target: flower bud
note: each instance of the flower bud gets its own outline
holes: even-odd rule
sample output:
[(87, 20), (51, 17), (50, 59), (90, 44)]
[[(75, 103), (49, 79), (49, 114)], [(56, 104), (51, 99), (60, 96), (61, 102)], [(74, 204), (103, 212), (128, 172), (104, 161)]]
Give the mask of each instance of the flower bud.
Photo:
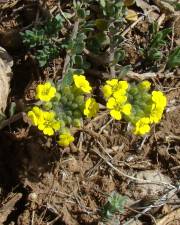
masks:
[(68, 100), (66, 104), (67, 106), (71, 108), (72, 104), (73, 104), (72, 101)]
[(67, 86), (63, 88), (62, 92), (63, 96), (67, 96), (67, 95), (71, 94), (71, 90), (70, 87)]
[(64, 104), (66, 104), (68, 101), (66, 97), (64, 95), (61, 99), (61, 102)]
[(73, 112), (73, 117), (76, 118), (81, 118), (82, 114), (79, 110), (77, 110)]
[(71, 105), (71, 107), (73, 110), (78, 108), (78, 104), (74, 103)]
[(69, 133), (69, 129), (66, 127), (61, 127), (60, 133)]
[(151, 95), (147, 93), (143, 93), (142, 96), (142, 98), (144, 101), (145, 102), (149, 101), (151, 99)]
[(64, 120), (60, 120), (59, 123), (60, 121), (60, 126), (61, 128), (65, 127), (65, 123)]
[(71, 117), (73, 114), (71, 110), (67, 110), (69, 111), (66, 111), (66, 115)]
[(74, 99), (74, 95), (70, 93), (67, 95), (66, 96), (68, 100), (69, 101), (73, 101)]
[(79, 128), (80, 126), (81, 128), (81, 120), (79, 119), (73, 119), (72, 124), (74, 126)]
[(60, 101), (61, 97), (61, 94), (57, 92), (53, 100), (56, 101)]
[(129, 91), (130, 94), (134, 96), (135, 95), (139, 93), (137, 92), (139, 92), (137, 87), (131, 87)]
[(75, 104), (76, 102), (79, 106), (80, 105), (84, 104), (84, 96), (80, 95), (75, 98)]
[(66, 116), (65, 122), (67, 125), (71, 125), (72, 121), (71, 117), (70, 116)]
[(139, 117), (144, 117), (145, 115), (144, 111), (139, 108), (139, 110), (137, 107), (136, 112), (136, 116)]
[(52, 109), (52, 103), (50, 102), (46, 102), (43, 106), (44, 109), (48, 111)]

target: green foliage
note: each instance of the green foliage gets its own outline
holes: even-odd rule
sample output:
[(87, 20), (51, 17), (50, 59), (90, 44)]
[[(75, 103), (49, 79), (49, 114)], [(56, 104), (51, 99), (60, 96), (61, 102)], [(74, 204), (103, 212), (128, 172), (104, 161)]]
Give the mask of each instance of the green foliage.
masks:
[(178, 66), (180, 66), (180, 46), (176, 47), (170, 54), (168, 58), (167, 67), (167, 68), (172, 69)]
[(157, 31), (157, 23), (154, 23), (153, 25), (152, 32), (153, 30), (152, 40), (151, 40), (149, 45), (147, 49), (145, 54), (146, 56), (146, 60), (149, 62), (153, 62), (161, 59), (163, 55), (162, 54), (162, 47), (166, 45), (167, 41), (166, 40), (168, 34), (171, 33), (172, 29), (171, 28), (167, 28), (160, 31)]
[(124, 2), (123, 1), (115, 0), (110, 0), (112, 1), (106, 0), (101, 0), (97, 1), (99, 2), (102, 8), (102, 9), (104, 16), (109, 17), (107, 18), (112, 18), (114, 21), (114, 19), (117, 20), (121, 20), (125, 13), (125, 9), (126, 9), (124, 5)]
[(176, 11), (180, 10), (180, 3), (175, 3), (175, 10), (178, 10)]
[(93, 23), (89, 22), (86, 22), (86, 18), (89, 14), (89, 12), (86, 7), (89, 5), (86, 2), (82, 3), (74, 1), (73, 1), (75, 16), (74, 18), (77, 24), (76, 23), (77, 28), (76, 26), (77, 31), (73, 30), (71, 35), (70, 36), (69, 40), (63, 43), (63, 47), (66, 49), (68, 57), (69, 57), (69, 62), (66, 69), (62, 83), (63, 86), (71, 85), (72, 83), (72, 74), (76, 74), (74, 73), (80, 74), (84, 73), (84, 69), (88, 68), (90, 66), (89, 65), (85, 60), (82, 55), (83, 49), (84, 49), (86, 45), (87, 33), (88, 32), (93, 30)]
[(132, 68), (131, 65), (127, 65), (123, 67), (122, 67), (120, 71), (119, 72), (118, 78), (121, 79), (123, 79), (131, 69)]
[(25, 30), (27, 31), (21, 33), (21, 35), (23, 39), (23, 43), (25, 43), (29, 48), (33, 50), (35, 57), (37, 60), (40, 66), (41, 67), (45, 66), (48, 62), (52, 60), (58, 56), (60, 48), (61, 48), (61, 42), (58, 38), (58, 33), (59, 35), (60, 30), (63, 26), (64, 19), (59, 14), (54, 17), (46, 22), (46, 24), (42, 26), (38, 26), (37, 28), (32, 28), (32, 30)]
[(100, 8), (99, 19), (98, 17), (95, 21), (94, 27), (97, 31), (98, 32), (93, 32), (89, 39), (89, 37), (88, 36), (87, 48), (91, 51), (96, 54), (102, 54), (102, 52), (108, 51), (109, 55), (109, 67), (112, 67), (121, 62), (122, 62), (125, 56), (125, 52), (122, 50), (122, 46), (123, 38), (120, 34), (121, 29), (122, 29), (125, 24), (125, 19), (124, 19), (126, 12), (126, 8), (123, 1), (115, 0), (110, 1), (106, 0), (96, 0), (99, 4)]
[(126, 197), (122, 196), (115, 192), (112, 192), (110, 196), (109, 195), (108, 200), (106, 204), (102, 207), (101, 212), (102, 217), (103, 221), (107, 222), (112, 220), (116, 212), (117, 213), (122, 213), (124, 210), (124, 205), (126, 201)]

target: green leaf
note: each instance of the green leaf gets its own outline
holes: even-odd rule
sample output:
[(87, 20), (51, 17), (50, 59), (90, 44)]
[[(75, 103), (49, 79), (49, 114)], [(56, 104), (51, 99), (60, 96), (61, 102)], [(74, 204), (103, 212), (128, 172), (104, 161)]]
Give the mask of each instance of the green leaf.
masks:
[(168, 58), (167, 67), (171, 69), (176, 68), (174, 67), (180, 66), (180, 46), (179, 46), (175, 48), (170, 54)]
[(57, 14), (56, 16), (51, 19), (51, 20), (47, 22), (46, 26), (44, 28), (45, 31), (48, 36), (52, 36), (57, 35), (58, 32), (60, 32), (60, 28), (61, 29), (63, 25), (64, 19), (60, 14)]
[(106, 1), (104, 0), (100, 0), (100, 3), (103, 8), (107, 7), (106, 6)]
[(175, 3), (175, 10), (178, 10), (176, 11), (180, 10), (180, 3)]
[(62, 87), (65, 87), (71, 85), (73, 82), (73, 71), (72, 70), (68, 70), (64, 77), (62, 81)]
[(16, 110), (16, 103), (15, 102), (11, 102), (10, 104), (9, 113), (10, 118), (11, 117), (15, 114)]
[(150, 44), (150, 47), (153, 48), (158, 48), (165, 44), (166, 44), (165, 39), (167, 36), (172, 30), (171, 28), (167, 28), (163, 30), (158, 32), (154, 35), (153, 39)]
[(82, 55), (76, 55), (75, 58), (75, 62), (73, 63), (75, 63), (77, 67), (82, 67), (83, 65), (83, 59)]
[(116, 212), (123, 212), (124, 208), (124, 204), (125, 204), (127, 198), (118, 194), (119, 193), (113, 192), (112, 192), (110, 196), (109, 195), (107, 203), (103, 206), (101, 210), (102, 218), (106, 220), (107, 219), (111, 219)]
[(127, 66), (122, 67), (120, 72), (118, 76), (119, 79), (123, 79), (131, 69), (132, 68), (131, 65), (125, 65)]
[(85, 19), (86, 15), (86, 13), (84, 9), (80, 8), (78, 9), (77, 10), (77, 16), (82, 19)]
[(116, 63), (123, 61), (125, 57), (125, 51), (121, 49), (117, 49), (114, 56), (114, 64), (118, 64)]

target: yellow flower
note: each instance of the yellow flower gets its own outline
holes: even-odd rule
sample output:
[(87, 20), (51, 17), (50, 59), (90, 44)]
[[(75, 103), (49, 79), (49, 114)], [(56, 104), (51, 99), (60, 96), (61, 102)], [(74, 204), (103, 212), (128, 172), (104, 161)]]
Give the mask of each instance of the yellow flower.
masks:
[(114, 110), (110, 110), (110, 114), (113, 118), (117, 120), (121, 120), (122, 116), (120, 111), (116, 110), (112, 109)]
[(56, 120), (55, 119), (55, 113), (53, 112), (45, 112), (44, 110), (43, 115), (44, 120), (40, 123), (38, 125), (38, 129), (42, 131), (43, 131), (44, 134), (50, 136), (51, 136), (55, 133), (54, 132), (60, 129), (60, 122)]
[(103, 93), (105, 98), (108, 99), (112, 94), (112, 87), (109, 85), (105, 85), (102, 87), (102, 91)]
[(87, 100), (85, 104), (84, 115), (85, 115), (89, 118), (94, 117), (97, 113), (99, 110), (99, 106), (97, 102), (96, 102), (94, 98), (91, 98), (87, 99)]
[(117, 120), (121, 120), (122, 116), (122, 112), (123, 113), (126, 115), (130, 115), (131, 113), (131, 108), (132, 108), (131, 104), (125, 104), (126, 100), (127, 102), (127, 97), (125, 96), (118, 96), (118, 100), (117, 100), (114, 98), (113, 97), (109, 98), (109, 99), (106, 105), (107, 108), (110, 109), (110, 114), (113, 118)]
[(56, 92), (56, 88), (52, 86), (50, 82), (46, 82), (45, 84), (39, 84), (36, 89), (36, 98), (41, 100), (42, 101), (48, 102), (49, 101), (55, 96)]
[(128, 82), (126, 81), (119, 81), (118, 84), (118, 89), (127, 90), (128, 88)]
[(139, 135), (143, 135), (149, 132), (150, 131), (150, 127), (149, 125), (150, 121), (148, 117), (144, 117), (140, 119), (136, 122), (135, 127), (134, 134)]
[(59, 139), (58, 144), (61, 146), (65, 147), (70, 146), (68, 145), (74, 141), (74, 137), (68, 132), (66, 133), (64, 133), (59, 135)]
[(129, 116), (131, 113), (132, 108), (131, 104), (128, 103), (126, 104), (122, 107), (122, 111), (125, 115)]
[(118, 81), (118, 79), (113, 79), (111, 80), (106, 81), (106, 86), (105, 84), (102, 88), (103, 93), (105, 98), (107, 99), (113, 95), (114, 97), (118, 99), (119, 98), (115, 96), (124, 95), (125, 95), (127, 91), (128, 87), (128, 85), (127, 81)]
[(156, 104), (152, 104), (152, 106), (150, 115), (149, 119), (150, 117), (150, 123), (158, 123), (161, 119), (163, 111), (163, 109), (162, 108), (158, 108), (157, 109)]
[(152, 94), (152, 100), (156, 105), (156, 107), (164, 109), (167, 104), (167, 102), (166, 95), (165, 97), (161, 91), (153, 91)]
[(118, 83), (118, 79), (114, 79), (106, 81), (107, 84), (113, 87), (117, 85)]
[(116, 93), (115, 91), (113, 95), (116, 100), (119, 104), (124, 104), (127, 100), (127, 96), (123, 95), (122, 96), (122, 91), (116, 91)]
[(140, 89), (147, 90), (148, 92), (149, 88), (150, 90), (151, 84), (149, 81), (145, 80), (146, 81), (142, 81), (138, 86)]
[(31, 121), (34, 126), (36, 126), (43, 121), (43, 112), (39, 107), (35, 106), (32, 110), (27, 113), (29, 114), (27, 114)]
[(76, 87), (78, 88), (85, 93), (90, 93), (92, 90), (92, 88), (89, 83), (86, 79), (85, 76), (81, 75), (78, 75), (74, 74), (73, 77), (74, 82)]

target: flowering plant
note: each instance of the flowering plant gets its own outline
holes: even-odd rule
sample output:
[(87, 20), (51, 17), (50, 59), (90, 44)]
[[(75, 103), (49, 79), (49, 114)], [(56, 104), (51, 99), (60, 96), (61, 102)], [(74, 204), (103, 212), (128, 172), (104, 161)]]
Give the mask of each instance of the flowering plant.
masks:
[(39, 100), (38, 105), (33, 107), (27, 114), (33, 126), (35, 126), (46, 135), (51, 136), (57, 134), (59, 135), (59, 140), (57, 141), (60, 146), (67, 146), (74, 141), (74, 138), (70, 131), (72, 127), (80, 127), (83, 122), (83, 116), (90, 118), (95, 116), (99, 110), (99, 106), (95, 99), (91, 98), (92, 88), (89, 83), (86, 79), (84, 75), (73, 74), (73, 81), (72, 85), (67, 86), (59, 85), (55, 85), (49, 82), (43, 84), (39, 84), (36, 89), (36, 99)]
[(126, 81), (118, 81), (118, 79), (107, 80), (105, 85), (102, 87), (102, 91), (106, 100), (106, 106), (109, 110), (112, 117), (117, 120), (121, 120), (123, 118), (133, 126), (133, 130), (134, 134), (139, 135), (144, 135), (150, 131), (150, 125), (154, 123), (158, 123), (161, 119), (164, 109), (167, 103), (166, 98), (161, 91), (153, 91), (150, 93), (151, 82), (147, 81), (143, 81), (137, 85), (135, 84), (130, 84)]
[[(39, 84), (36, 89), (36, 99), (39, 100), (37, 105), (32, 108), (27, 114), (33, 126), (35, 126), (46, 135), (50, 136), (55, 135), (59, 135), (58, 144), (61, 146), (67, 146), (75, 140), (71, 132), (71, 127), (81, 127), (83, 123), (83, 117), (92, 118), (99, 112), (99, 105), (93, 97), (92, 99), (92, 88), (84, 75), (77, 74), (73, 74), (73, 83), (70, 85), (55, 85), (49, 82), (43, 84)], [(143, 81), (138, 84), (131, 84), (126, 81), (120, 81), (117, 79), (110, 79), (112, 80), (107, 80), (104, 86), (102, 86), (102, 91), (106, 102), (106, 106), (112, 118), (116, 120), (124, 119), (132, 125), (134, 134), (139, 135), (144, 135), (150, 131), (150, 125), (154, 123), (158, 123), (161, 119), (165, 106), (166, 108), (167, 101), (165, 95), (160, 91), (154, 91), (150, 92), (151, 84), (149, 81)]]

